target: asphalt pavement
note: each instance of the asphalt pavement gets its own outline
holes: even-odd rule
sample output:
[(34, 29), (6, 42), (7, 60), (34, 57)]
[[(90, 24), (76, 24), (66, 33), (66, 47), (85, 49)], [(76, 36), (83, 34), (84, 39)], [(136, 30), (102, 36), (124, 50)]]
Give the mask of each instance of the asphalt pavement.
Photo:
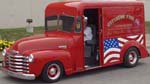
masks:
[[(69, 76), (67, 76), (63, 78), (58, 82), (52, 84), (149, 84), (150, 82), (150, 58), (146, 58), (141, 60), (140, 61), (137, 67), (131, 68), (126, 68), (122, 67), (119, 65), (106, 68), (99, 69), (91, 71), (83, 72), (84, 73), (79, 73)], [(25, 84), (29, 83), (30, 84), (35, 83), (44, 84), (44, 82), (39, 79), (37, 79), (33, 81), (22, 80), (14, 78), (11, 77), (5, 74), (0, 71), (0, 84)]]

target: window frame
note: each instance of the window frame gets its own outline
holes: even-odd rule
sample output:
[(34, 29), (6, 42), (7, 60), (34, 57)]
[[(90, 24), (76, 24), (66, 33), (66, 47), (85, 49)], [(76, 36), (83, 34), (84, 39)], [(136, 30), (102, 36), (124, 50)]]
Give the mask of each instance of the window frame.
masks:
[(76, 23), (75, 19), (76, 20), (75, 16), (65, 15), (53, 15), (51, 16), (45, 17), (45, 31), (50, 32), (52, 32), (53, 30), (52, 31), (48, 29), (48, 22), (47, 24), (48, 20), (50, 20), (51, 17), (55, 17), (56, 16), (58, 21), (57, 23), (59, 24), (56, 26), (59, 26), (60, 21), (59, 23), (59, 21), (61, 16), (72, 17), (74, 19), (73, 22), (71, 29), (71, 31), (60, 30), (59, 29), (58, 27), (56, 30), (53, 31), (57, 31), (66, 32), (70, 33), (73, 32), (74, 26), (75, 28), (75, 21)]

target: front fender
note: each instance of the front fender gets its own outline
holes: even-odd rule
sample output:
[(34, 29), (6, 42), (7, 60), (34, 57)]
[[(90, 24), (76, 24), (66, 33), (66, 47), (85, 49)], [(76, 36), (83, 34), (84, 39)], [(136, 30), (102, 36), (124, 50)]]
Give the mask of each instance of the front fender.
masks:
[(57, 61), (61, 62), (63, 66), (66, 73), (67, 74), (71, 74), (73, 69), (72, 66), (72, 62), (71, 55), (68, 51), (62, 50), (47, 50), (43, 51), (39, 51), (35, 52), (32, 53), (34, 57), (34, 62), (30, 64), (30, 72), (33, 73), (37, 76), (39, 76), (41, 73), (45, 65), (50, 62)]
[(131, 41), (127, 42), (124, 46), (123, 48), (122, 46), (121, 53), (121, 57), (122, 59), (121, 60), (123, 63), (124, 55), (126, 52), (130, 47), (136, 47), (138, 49), (141, 56), (141, 58), (149, 57), (148, 56), (148, 51), (147, 51), (145, 46), (135, 41)]

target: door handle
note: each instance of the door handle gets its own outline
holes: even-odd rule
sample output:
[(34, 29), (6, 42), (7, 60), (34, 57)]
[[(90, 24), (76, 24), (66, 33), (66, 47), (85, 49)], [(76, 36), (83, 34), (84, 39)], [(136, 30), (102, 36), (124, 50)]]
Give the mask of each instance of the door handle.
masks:
[(60, 49), (67, 49), (67, 45), (61, 45), (57, 47)]

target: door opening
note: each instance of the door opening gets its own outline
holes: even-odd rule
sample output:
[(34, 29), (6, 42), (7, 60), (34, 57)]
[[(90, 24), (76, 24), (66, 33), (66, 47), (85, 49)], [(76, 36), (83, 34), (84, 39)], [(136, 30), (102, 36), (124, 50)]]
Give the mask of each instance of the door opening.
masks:
[(98, 24), (99, 26), (98, 21), (98, 16), (99, 14), (98, 9), (85, 9), (84, 12), (84, 20), (85, 24), (84, 33), (84, 47), (85, 55), (84, 53), (85, 63), (85, 68), (94, 67), (101, 65), (99, 64), (100, 62), (99, 63), (100, 59), (99, 52), (98, 53), (99, 49), (98, 51), (99, 47), (99, 39), (98, 26), (99, 28)]

